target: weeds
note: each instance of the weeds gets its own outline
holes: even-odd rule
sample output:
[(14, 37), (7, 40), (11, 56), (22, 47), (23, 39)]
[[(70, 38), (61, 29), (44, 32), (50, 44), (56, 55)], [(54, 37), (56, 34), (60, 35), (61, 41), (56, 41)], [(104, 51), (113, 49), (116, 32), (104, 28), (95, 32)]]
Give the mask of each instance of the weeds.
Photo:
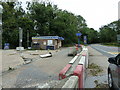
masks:
[(94, 76), (95, 76), (99, 75), (97, 74), (103, 71), (103, 69), (99, 68), (101, 67), (93, 63), (89, 65), (88, 68), (90, 69), (90, 73)]

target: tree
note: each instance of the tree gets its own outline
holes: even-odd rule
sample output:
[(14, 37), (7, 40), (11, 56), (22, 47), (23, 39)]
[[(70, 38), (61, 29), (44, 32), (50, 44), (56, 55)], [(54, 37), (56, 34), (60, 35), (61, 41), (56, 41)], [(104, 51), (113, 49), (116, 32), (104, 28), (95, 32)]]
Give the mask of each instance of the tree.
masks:
[(30, 39), (34, 34), (35, 32), (33, 27), (34, 25), (33, 26), (33, 21), (30, 19), (28, 14), (26, 13), (25, 12), (22, 7), (21, 4), (23, 3), (19, 2), (2, 2), (3, 8), (3, 16), (2, 14), (3, 18), (2, 16), (3, 20), (3, 32), (2, 37), (3, 35), (2, 42), (4, 46), (4, 43), (10, 43), (10, 48), (15, 48), (19, 46), (18, 43), (19, 45), (19, 28), (20, 26), (23, 30), (23, 46), (26, 47), (27, 47), (27, 32), (30, 33)]
[(112, 26), (111, 28), (111, 25), (106, 25), (100, 28), (100, 36), (101, 42), (105, 42), (103, 43), (107, 42), (105, 43), (112, 42), (116, 42), (116, 36), (117, 34), (114, 27)]
[(3, 9), (3, 13), (2, 17), (3, 21), (3, 30), (2, 37), (3, 35), (2, 42), (4, 46), (4, 43), (10, 43), (10, 46), (13, 47), (19, 45), (15, 43), (18, 42), (18, 36), (17, 23), (16, 25), (17, 22), (15, 18), (15, 14), (16, 12), (14, 8), (15, 6), (15, 2), (5, 2), (7, 3), (3, 2), (2, 3)]

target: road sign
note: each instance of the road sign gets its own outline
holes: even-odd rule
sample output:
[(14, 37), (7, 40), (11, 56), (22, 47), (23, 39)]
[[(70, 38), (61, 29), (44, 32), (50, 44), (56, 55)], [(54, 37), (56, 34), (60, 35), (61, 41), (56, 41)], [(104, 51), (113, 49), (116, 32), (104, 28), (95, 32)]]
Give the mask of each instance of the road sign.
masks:
[(87, 44), (87, 36), (84, 36), (84, 44)]
[(9, 43), (5, 43), (4, 45), (4, 49), (9, 49), (10, 44)]
[(76, 33), (76, 36), (81, 36), (83, 34), (81, 33)]
[(80, 35), (81, 37), (82, 33), (76, 33), (76, 36), (78, 36), (78, 46), (80, 46)]

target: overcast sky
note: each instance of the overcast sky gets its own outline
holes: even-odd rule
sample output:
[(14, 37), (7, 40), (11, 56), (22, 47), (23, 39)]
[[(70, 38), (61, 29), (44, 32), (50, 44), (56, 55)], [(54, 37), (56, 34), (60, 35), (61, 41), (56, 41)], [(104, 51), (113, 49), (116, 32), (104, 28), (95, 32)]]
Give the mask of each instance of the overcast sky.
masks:
[[(116, 20), (118, 20), (118, 3), (120, 0), (48, 0), (50, 1), (54, 4), (58, 6), (59, 9), (67, 10), (68, 11), (74, 13), (74, 14), (83, 16), (86, 21), (86, 22), (88, 26), (88, 27), (93, 28), (96, 30), (97, 30), (102, 26), (110, 23)], [(21, 1), (24, 3), (26, 2), (24, 1), (30, 1), (28, 0), (18, 0)], [(25, 4), (22, 5), (25, 6)], [(43, 1), (45, 0), (41, 0)]]

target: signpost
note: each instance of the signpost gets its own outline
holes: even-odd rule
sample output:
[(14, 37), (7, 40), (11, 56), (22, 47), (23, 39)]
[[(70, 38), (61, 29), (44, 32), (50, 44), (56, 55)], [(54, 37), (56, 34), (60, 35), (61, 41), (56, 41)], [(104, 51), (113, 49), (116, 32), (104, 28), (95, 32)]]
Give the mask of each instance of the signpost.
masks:
[(19, 47), (22, 47), (22, 33), (23, 31), (20, 27), (19, 29)]
[(87, 36), (84, 36), (84, 44), (87, 44)]
[(78, 48), (80, 45), (80, 37), (82, 34), (83, 33), (78, 33), (80, 32), (76, 33), (76, 35), (78, 38)]
[(20, 51), (25, 49), (24, 48), (23, 46), (22, 48), (22, 41), (23, 35), (23, 31), (20, 27), (19, 30), (19, 47), (18, 47), (15, 49)]
[(10, 44), (9, 43), (5, 43), (4, 46), (5, 51), (6, 50), (9, 49)]

